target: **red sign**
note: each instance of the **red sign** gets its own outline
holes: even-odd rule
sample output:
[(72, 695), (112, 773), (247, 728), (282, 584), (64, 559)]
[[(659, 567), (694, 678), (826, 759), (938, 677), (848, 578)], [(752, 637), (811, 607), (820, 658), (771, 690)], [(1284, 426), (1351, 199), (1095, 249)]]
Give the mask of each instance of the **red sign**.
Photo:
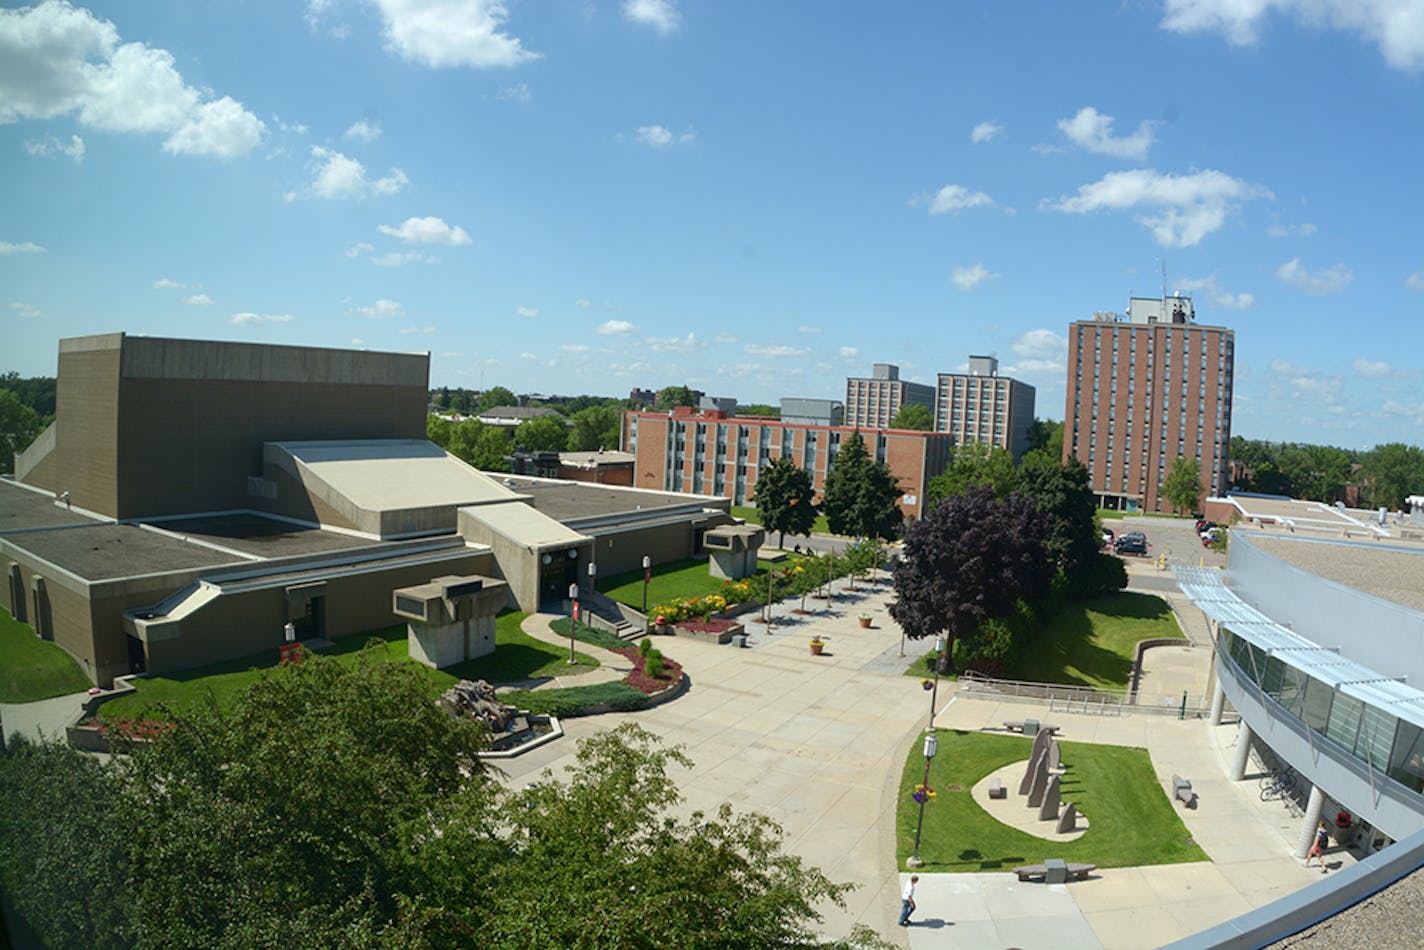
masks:
[(573, 603), (572, 619), (576, 622), (579, 620), (579, 603), (575, 600)]
[(284, 665), (300, 662), (303, 654), (302, 649), (302, 644), (299, 641), (279, 646), (279, 662)]

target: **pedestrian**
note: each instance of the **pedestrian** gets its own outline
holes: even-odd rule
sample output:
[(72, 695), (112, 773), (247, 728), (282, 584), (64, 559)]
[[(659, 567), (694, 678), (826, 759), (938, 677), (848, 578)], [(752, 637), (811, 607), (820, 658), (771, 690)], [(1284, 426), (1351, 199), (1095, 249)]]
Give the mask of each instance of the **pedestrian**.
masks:
[(1324, 862), (1324, 851), (1329, 843), (1329, 834), (1324, 821), (1321, 820), (1315, 833), (1314, 840), (1306, 859), (1305, 867), (1309, 868), (1311, 858), (1319, 858), (1322, 873), (1326, 873), (1327, 869)]
[(902, 926), (909, 926), (910, 915), (916, 908), (914, 897), (918, 876), (912, 875), (902, 891), (902, 908), (898, 924)]

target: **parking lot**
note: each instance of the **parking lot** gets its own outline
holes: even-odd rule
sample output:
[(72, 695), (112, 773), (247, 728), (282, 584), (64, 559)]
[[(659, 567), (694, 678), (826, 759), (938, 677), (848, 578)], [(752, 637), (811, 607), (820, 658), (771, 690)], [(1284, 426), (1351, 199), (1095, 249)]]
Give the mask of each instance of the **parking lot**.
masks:
[(1168, 566), (1179, 565), (1221, 567), (1226, 564), (1226, 555), (1202, 546), (1195, 528), (1195, 519), (1183, 518), (1167, 518), (1139, 516), (1115, 520), (1104, 520), (1104, 526), (1114, 531), (1117, 536), (1130, 531), (1140, 531), (1146, 536), (1149, 547), (1147, 559), (1129, 555), (1124, 558), (1130, 563), (1146, 560), (1155, 561), (1159, 555), (1166, 554)]

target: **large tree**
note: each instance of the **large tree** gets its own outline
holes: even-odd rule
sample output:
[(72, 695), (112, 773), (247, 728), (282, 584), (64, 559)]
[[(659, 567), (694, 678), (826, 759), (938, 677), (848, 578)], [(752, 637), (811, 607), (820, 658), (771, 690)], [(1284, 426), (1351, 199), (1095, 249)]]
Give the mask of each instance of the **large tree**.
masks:
[(1197, 510), (1202, 493), (1200, 462), (1196, 459), (1178, 455), (1171, 464), (1161, 486), (1161, 495), (1172, 507), (1174, 511), (1190, 513)]
[(1094, 570), (1100, 546), (1100, 530), (1097, 520), (1096, 503), (1086, 467), (1074, 456), (1064, 463), (1044, 450), (1034, 450), (1025, 455), (1018, 470), (1017, 480), (1018, 490), (1030, 497), (1050, 522), (1043, 540), (1047, 554), (1064, 574), (1071, 588), (1083, 593), (1095, 592), (1082, 587)]
[(512, 448), (511, 441), (506, 431), (501, 427), (482, 423), (475, 419), (468, 419), (452, 425), (447, 443), (444, 447), (450, 452), (478, 469), (485, 471), (509, 471), (509, 466), (506, 457)]
[(571, 418), (572, 427), (570, 431), (568, 448), (574, 451), (617, 450), (621, 441), (622, 412), (613, 405), (592, 405), (574, 413)]
[(888, 609), (908, 637), (916, 639), (946, 635), (948, 645), (942, 656), (949, 658), (955, 637), (966, 636), (988, 620), (1007, 616), (1020, 600), (1033, 601), (1047, 592), (1054, 570), (1044, 545), (1049, 521), (1030, 497), (1016, 493), (999, 499), (988, 488), (977, 488), (946, 498), (909, 526), (893, 580), (896, 597)]
[(989, 443), (970, 441), (955, 447), (944, 471), (930, 480), (928, 491), (931, 504), (953, 495), (961, 494), (973, 488), (989, 488), (997, 497), (1004, 497), (1015, 489), (1017, 477), (1012, 455), (1008, 450)]
[(1028, 432), (1028, 450), (1038, 449), (1046, 451), (1053, 457), (1061, 459), (1063, 445), (1064, 425), (1063, 421), (1043, 420), (1035, 418), (1030, 425)]
[(760, 469), (755, 486), (754, 501), (762, 524), (767, 530), (779, 533), (778, 547), (784, 547), (784, 537), (787, 532), (809, 536), (816, 517), (816, 507), (813, 501), (814, 491), (810, 474), (787, 457), (782, 456)]
[(904, 517), (896, 504), (900, 494), (896, 481), (885, 464), (872, 460), (867, 453), (862, 435), (856, 429), (842, 444), (826, 477), (820, 509), (826, 515), (831, 533), (860, 537), (876, 537), (892, 541), (898, 534)]
[(561, 415), (554, 414), (535, 417), (520, 423), (515, 431), (514, 442), (516, 447), (531, 451), (546, 451), (559, 452), (566, 449), (569, 433), (569, 426)]
[(1404, 507), (1405, 500), (1409, 495), (1424, 494), (1424, 450), (1418, 446), (1401, 443), (1389, 443), (1375, 446), (1363, 459), (1363, 468), (1369, 488), (1370, 504), (1397, 510)]
[(502, 386), (496, 386), (481, 393), (473, 403), (472, 411), (478, 414), (483, 413), (495, 407), (518, 406), (518, 399), (512, 391)]
[(655, 409), (662, 411), (670, 410), (681, 406), (694, 407), (697, 403), (697, 399), (693, 391), (685, 386), (668, 386), (658, 391), (655, 400)]
[(934, 424), (933, 411), (922, 405), (913, 403), (902, 406), (898, 411), (890, 423), (891, 428), (925, 431), (932, 431)]
[(40, 415), (31, 407), (24, 404), (16, 393), (7, 389), (0, 389), (0, 475), (14, 472), (14, 456), (26, 449), (42, 430)]

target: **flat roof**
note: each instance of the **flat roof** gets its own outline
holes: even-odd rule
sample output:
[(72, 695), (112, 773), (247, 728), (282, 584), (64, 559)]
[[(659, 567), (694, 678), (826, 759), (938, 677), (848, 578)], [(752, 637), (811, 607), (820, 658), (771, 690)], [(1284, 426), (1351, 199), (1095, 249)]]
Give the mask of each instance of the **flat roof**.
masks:
[(0, 479), (0, 535), (10, 532), (30, 529), (103, 523), (82, 513), (70, 510), (54, 501), (54, 496), (48, 492), (38, 492), (22, 487), (7, 479)]
[(636, 461), (636, 456), (632, 453), (613, 450), (605, 451), (591, 451), (563, 452), (559, 453), (561, 465), (583, 468), (595, 468), (600, 465), (630, 465)]
[(381, 543), (376, 540), (270, 518), (256, 513), (239, 514), (164, 520), (152, 522), (154, 526), (165, 531), (265, 558), (275, 558), (353, 549)]
[(689, 507), (722, 500), (716, 497), (634, 489), (583, 482), (548, 480), (516, 476), (504, 479), (505, 485), (528, 497), (531, 504), (544, 514), (561, 521), (640, 511)]
[(1339, 531), (1369, 528), (1368, 524), (1333, 506), (1319, 502), (1278, 497), (1243, 495), (1229, 493), (1224, 499), (1233, 503), (1245, 518), (1292, 524), (1299, 527)]
[(450, 507), (515, 499), (515, 494), (494, 480), (427, 440), (355, 440), (347, 441), (289, 442), (267, 443), (290, 455), (299, 465), (364, 511), (380, 511)]
[(1353, 541), (1252, 532), (1249, 536), (1251, 543), (1267, 553), (1303, 570), (1415, 610), (1424, 611), (1424, 548), (1393, 541)]
[(88, 526), (60, 528), (7, 535), (6, 541), (86, 580), (95, 581), (244, 563), (249, 560), (238, 555), (213, 549), (129, 524), (96, 523)]

